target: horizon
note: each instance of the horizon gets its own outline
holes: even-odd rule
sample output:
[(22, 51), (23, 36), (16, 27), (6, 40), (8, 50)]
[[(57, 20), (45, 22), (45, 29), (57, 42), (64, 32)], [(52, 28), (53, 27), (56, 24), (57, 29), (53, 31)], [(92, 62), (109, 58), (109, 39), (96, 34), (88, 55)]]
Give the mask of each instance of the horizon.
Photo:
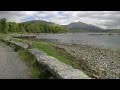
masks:
[[(114, 29), (120, 29), (120, 28), (101, 28), (102, 27), (96, 26), (95, 24), (94, 26), (96, 26), (96, 27), (103, 29), (103, 30), (112, 29), (114, 30)], [(22, 21), (22, 22), (16, 22), (16, 23), (23, 23), (23, 22), (33, 21), (33, 20)], [(36, 20), (36, 21), (46, 21), (46, 20)], [(72, 22), (73, 23), (81, 22), (82, 21)], [(48, 21), (47, 22), (54, 23), (55, 25), (56, 23)], [(83, 23), (87, 24), (88, 23), (82, 22)], [(67, 25), (71, 24), (71, 23), (65, 25)], [(93, 24), (89, 24), (89, 25), (93, 25)], [(8, 21), (8, 22), (11, 22), (11, 21)], [(12, 21), (13, 23), (14, 21)], [(60, 25), (59, 23), (58, 25)], [(34, 21), (35, 21), (35, 20)]]
[(105, 29), (120, 29), (120, 11), (0, 11), (0, 19), (2, 18), (6, 18), (8, 21), (13, 22), (18, 22), (18, 23), (27, 21), (36, 20), (41, 20), (49, 22), (52, 22), (56, 24), (63, 25), (67, 25), (74, 22), (79, 22), (79, 21), (87, 24), (91, 24), (99, 27)]

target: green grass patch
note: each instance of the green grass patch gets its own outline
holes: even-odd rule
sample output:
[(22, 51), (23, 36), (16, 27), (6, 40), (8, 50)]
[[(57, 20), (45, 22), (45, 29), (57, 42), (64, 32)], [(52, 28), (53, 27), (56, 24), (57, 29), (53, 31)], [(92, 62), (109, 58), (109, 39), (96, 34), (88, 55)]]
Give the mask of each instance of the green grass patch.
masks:
[(47, 53), (47, 54), (56, 58), (60, 61), (72, 66), (75, 68), (78, 68), (79, 66), (75, 61), (73, 57), (67, 53), (65, 51), (53, 46), (52, 44), (44, 42), (34, 42), (33, 45), (34, 48), (38, 48), (38, 49), (43, 51)]

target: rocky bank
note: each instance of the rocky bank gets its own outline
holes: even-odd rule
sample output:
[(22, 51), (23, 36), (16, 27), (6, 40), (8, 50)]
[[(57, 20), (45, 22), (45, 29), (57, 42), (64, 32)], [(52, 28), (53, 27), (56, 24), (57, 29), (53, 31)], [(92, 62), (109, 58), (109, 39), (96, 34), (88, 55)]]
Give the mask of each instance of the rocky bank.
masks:
[(85, 45), (73, 45), (59, 44), (54, 45), (57, 46), (59, 48), (63, 49), (68, 53), (72, 55), (74, 57), (80, 62), (78, 63), (82, 63), (83, 65), (82, 64), (82, 69), (88, 74), (93, 77), (101, 79), (120, 79), (120, 52), (119, 50), (105, 49), (93, 46)]

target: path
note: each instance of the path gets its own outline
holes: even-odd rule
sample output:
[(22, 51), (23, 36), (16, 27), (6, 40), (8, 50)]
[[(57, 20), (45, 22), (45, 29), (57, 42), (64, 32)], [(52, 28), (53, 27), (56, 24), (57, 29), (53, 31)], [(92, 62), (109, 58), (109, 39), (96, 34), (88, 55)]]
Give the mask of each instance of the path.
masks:
[(23, 61), (21, 60), (18, 53), (16, 52), (14, 52), (14, 50), (8, 46), (0, 42), (0, 79), (29, 79), (30, 77), (30, 71)]

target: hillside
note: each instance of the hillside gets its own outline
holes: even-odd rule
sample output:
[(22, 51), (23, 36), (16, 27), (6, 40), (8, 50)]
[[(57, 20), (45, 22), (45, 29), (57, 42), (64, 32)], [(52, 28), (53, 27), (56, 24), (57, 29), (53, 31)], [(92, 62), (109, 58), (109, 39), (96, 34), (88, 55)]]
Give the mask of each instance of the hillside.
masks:
[(63, 26), (73, 32), (82, 31), (96, 31), (103, 30), (103, 29), (94, 25), (84, 23), (79, 21), (80, 22), (74, 22), (67, 25), (63, 25)]
[(55, 23), (49, 22), (42, 20), (30, 20), (32, 21), (27, 21), (22, 23), (26, 23), (39, 24), (44, 24), (53, 25), (57, 25)]

